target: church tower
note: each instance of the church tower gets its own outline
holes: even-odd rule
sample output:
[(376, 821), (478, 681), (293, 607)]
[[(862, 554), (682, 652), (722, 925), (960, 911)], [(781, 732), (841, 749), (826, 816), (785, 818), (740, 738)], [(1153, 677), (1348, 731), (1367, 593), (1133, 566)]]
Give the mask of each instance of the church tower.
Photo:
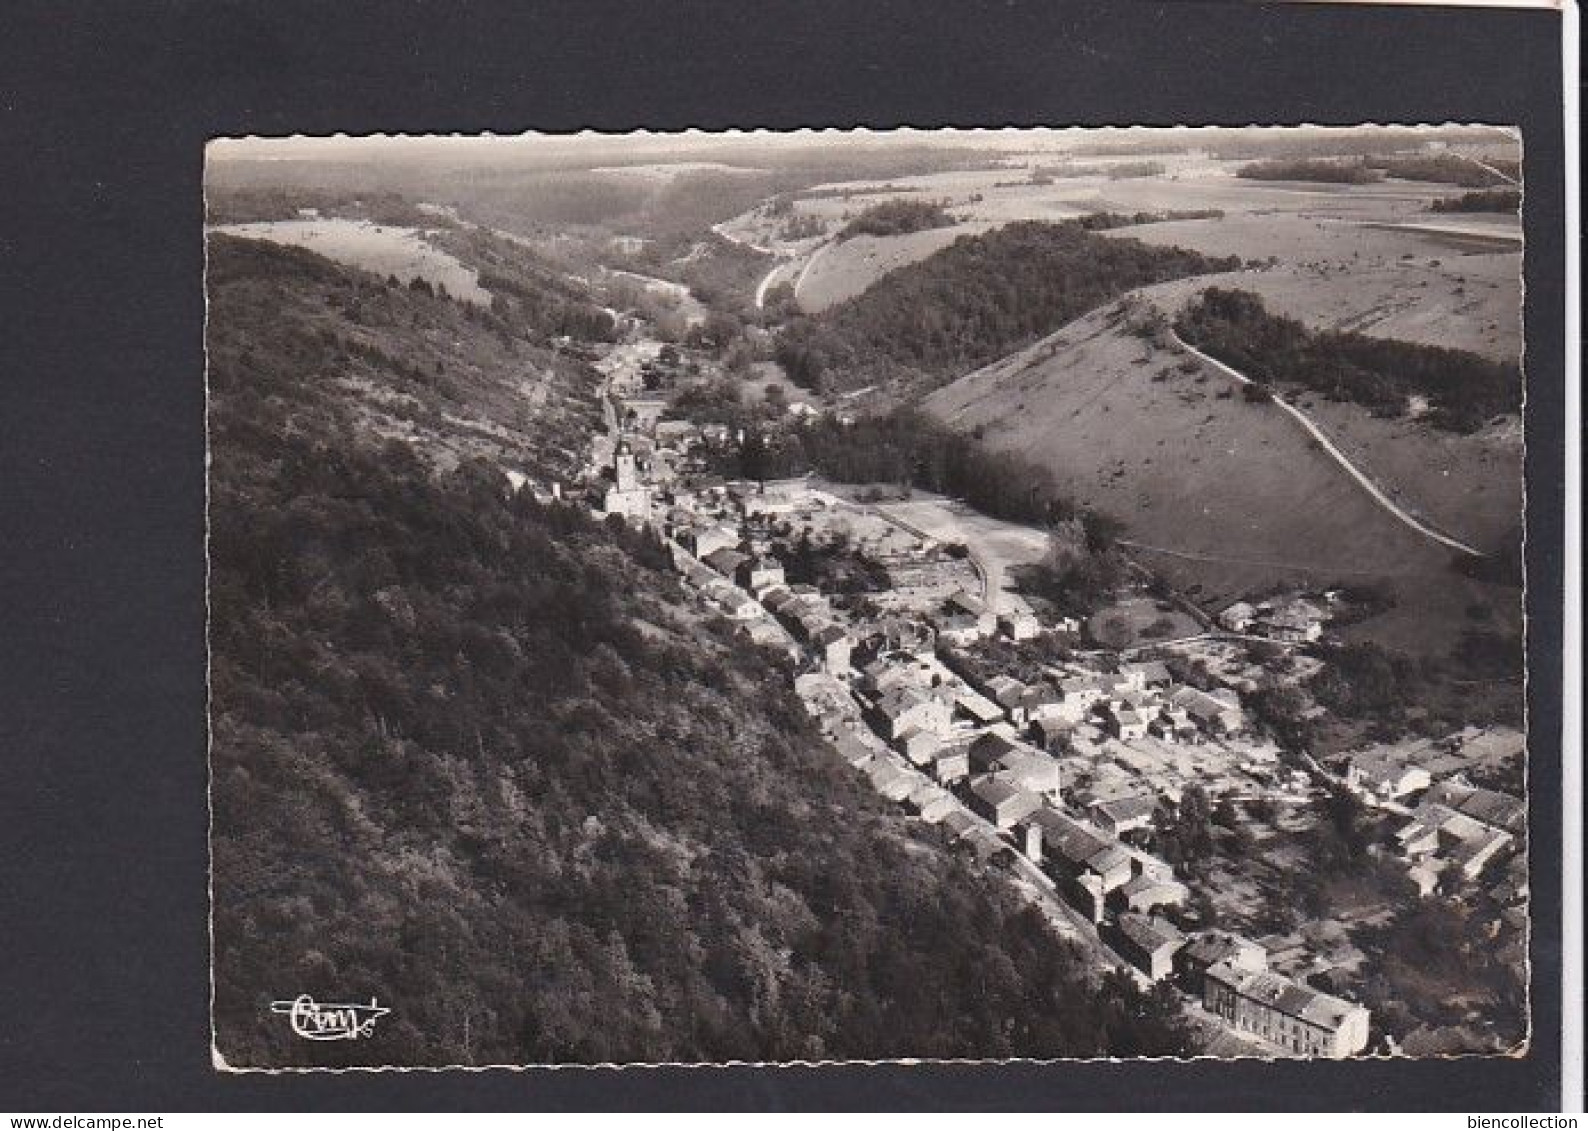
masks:
[(618, 445), (615, 455), (615, 466), (616, 488), (620, 493), (632, 490), (639, 486), (639, 476), (636, 458), (628, 444), (625, 442)]

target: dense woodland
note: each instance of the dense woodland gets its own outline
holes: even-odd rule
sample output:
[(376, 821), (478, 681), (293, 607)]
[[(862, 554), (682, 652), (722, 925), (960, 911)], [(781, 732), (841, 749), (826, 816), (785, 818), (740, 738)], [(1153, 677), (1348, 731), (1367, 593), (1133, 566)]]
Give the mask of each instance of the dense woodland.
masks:
[(1516, 189), (1495, 189), (1493, 190), (1468, 192), (1456, 197), (1439, 198), (1430, 203), (1429, 210), (1436, 213), (1486, 213), (1517, 214), (1521, 204), (1521, 192)]
[(919, 231), (950, 226), (954, 222), (940, 203), (930, 201), (903, 199), (890, 199), (864, 209), (839, 231), (835, 238), (839, 243), (860, 235), (880, 237), (912, 233)]
[[(513, 307), (514, 321), (345, 271), (314, 256), (226, 241), (211, 247), (211, 605), (216, 1019), (219, 1049), (233, 1065), (1168, 1054), (1188, 1047), (1172, 995), (1094, 973), (995, 880), (879, 800), (814, 733), (779, 662), (691, 609), (652, 539), (512, 490), (496, 463), (435, 444), (384, 441), (370, 430), (369, 384), (428, 397), (425, 343), (445, 340), (485, 354), (551, 331), (534, 305)], [(328, 1000), (378, 1000), (393, 1010), (368, 1041), (319, 1043), (295, 1041), (268, 1002), (300, 992)], [(490, 413), (464, 371), (446, 403)]]
[(1476, 160), (1453, 152), (1442, 152), (1369, 159), (1368, 164), (1395, 179), (1449, 184), (1478, 189), (1507, 184), (1507, 176), (1514, 179), (1521, 174), (1518, 163), (1501, 159)]
[(855, 389), (879, 382), (898, 382), (925, 391), (1017, 350), (1079, 316), (1138, 287), (1192, 275), (1235, 269), (1241, 264), (1234, 258), (1213, 259), (1182, 249), (1151, 246), (1133, 239), (1108, 236), (1093, 230), (1132, 223), (1131, 217), (1060, 222), (1018, 222), (981, 235), (963, 237), (926, 259), (891, 272), (865, 292), (817, 316), (792, 318), (777, 338), (777, 359), (795, 383), (817, 390)]
[(1356, 402), (1388, 416), (1405, 413), (1413, 396), (1424, 398), (1430, 406), (1429, 422), (1454, 431), (1471, 432), (1498, 415), (1520, 412), (1523, 379), (1517, 366), (1498, 363), (1469, 352), (1338, 331), (1310, 331), (1298, 320), (1268, 312), (1260, 296), (1243, 290), (1210, 288), (1180, 315), (1175, 329), (1188, 341), (1265, 386), (1301, 386), (1337, 400)]
[(1382, 180), (1384, 176), (1380, 171), (1370, 168), (1361, 161), (1321, 158), (1278, 158), (1253, 162), (1238, 169), (1236, 175), (1243, 179), (1282, 181), (1300, 181), (1321, 183), (1362, 184)]
[(1515, 178), (1519, 171), (1515, 162), (1489, 160), (1481, 161), (1450, 152), (1389, 156), (1363, 156), (1355, 158), (1276, 158), (1252, 162), (1239, 168), (1236, 175), (1246, 179), (1351, 184), (1374, 183), (1388, 178), (1446, 184), (1478, 189), (1506, 184), (1508, 177)]

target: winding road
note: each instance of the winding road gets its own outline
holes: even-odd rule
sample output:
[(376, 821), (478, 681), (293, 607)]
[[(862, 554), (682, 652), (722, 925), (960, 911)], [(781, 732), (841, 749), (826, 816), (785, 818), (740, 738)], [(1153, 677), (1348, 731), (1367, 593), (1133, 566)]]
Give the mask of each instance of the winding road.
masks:
[[(1402, 523), (1426, 538), (1471, 557), (1480, 558), (1487, 556), (1480, 551), (1454, 538), (1437, 531), (1402, 508), (1364, 472), (1354, 464), (1306, 414), (1277, 395), (1272, 395), (1272, 402), (1296, 420), (1347, 473), (1385, 510)], [(1183, 350), (1244, 385), (1259, 384), (1223, 362), (1187, 343), (1171, 328), (1169, 332), (1171, 340)]]

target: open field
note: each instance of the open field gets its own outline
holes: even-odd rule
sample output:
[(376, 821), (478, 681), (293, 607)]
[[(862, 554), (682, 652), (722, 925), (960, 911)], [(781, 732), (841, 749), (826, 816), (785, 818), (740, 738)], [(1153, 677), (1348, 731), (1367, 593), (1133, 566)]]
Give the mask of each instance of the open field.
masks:
[(479, 285), (478, 274), (450, 255), (429, 243), (420, 230), (335, 218), (320, 218), (232, 224), (213, 227), (215, 231), (246, 238), (262, 239), (308, 249), (334, 261), (367, 271), (382, 278), (393, 275), (403, 282), (422, 279), (433, 286), (444, 286), (451, 296), (483, 306), (490, 304), (491, 295)]
[(1044, 531), (990, 517), (945, 497), (917, 491), (910, 499), (878, 505), (878, 509), (942, 542), (965, 544), (986, 573), (988, 593), (1014, 593), (1014, 567), (1039, 563), (1048, 553), (1050, 539)]
[(863, 292), (889, 272), (925, 258), (965, 235), (973, 235), (989, 230), (992, 225), (980, 222), (886, 237), (857, 236), (843, 242), (825, 245), (810, 258), (798, 277), (795, 295), (801, 310), (814, 314)]
[(1113, 648), (1124, 648), (1192, 635), (1204, 630), (1194, 618), (1169, 603), (1141, 595), (1123, 599), (1093, 615), (1088, 622), (1088, 630), (1092, 639)]

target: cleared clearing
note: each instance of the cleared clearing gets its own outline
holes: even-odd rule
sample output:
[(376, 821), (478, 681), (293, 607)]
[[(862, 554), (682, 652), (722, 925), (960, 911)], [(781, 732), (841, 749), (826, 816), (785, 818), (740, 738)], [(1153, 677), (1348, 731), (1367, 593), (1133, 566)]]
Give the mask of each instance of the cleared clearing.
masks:
[(910, 499), (877, 504), (876, 509), (911, 526), (944, 543), (959, 543), (968, 547), (985, 573), (988, 593), (996, 606), (1015, 591), (1012, 569), (1041, 562), (1048, 553), (1050, 541), (1046, 531), (990, 517), (954, 500), (926, 492), (914, 491)]

